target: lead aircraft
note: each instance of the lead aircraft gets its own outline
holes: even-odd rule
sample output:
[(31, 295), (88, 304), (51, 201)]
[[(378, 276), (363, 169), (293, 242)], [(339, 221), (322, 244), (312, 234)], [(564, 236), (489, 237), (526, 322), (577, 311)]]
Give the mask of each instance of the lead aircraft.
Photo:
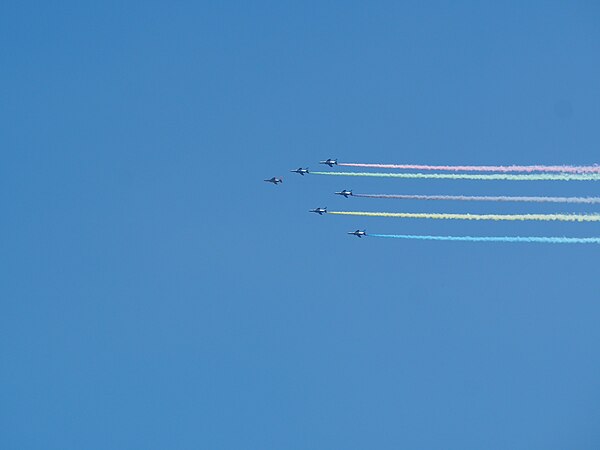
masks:
[(263, 180), (266, 182), (269, 182), (274, 184), (277, 185), (279, 183), (283, 183), (283, 179), (282, 178), (272, 177), (273, 178)]

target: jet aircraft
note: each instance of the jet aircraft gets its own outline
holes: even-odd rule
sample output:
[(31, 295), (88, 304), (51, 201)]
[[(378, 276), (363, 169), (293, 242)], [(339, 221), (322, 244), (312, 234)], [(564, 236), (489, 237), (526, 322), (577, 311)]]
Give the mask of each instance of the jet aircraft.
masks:
[(303, 176), (306, 174), (310, 173), (309, 172), (308, 168), (303, 169), (303, 168), (299, 167), (301, 168), (294, 170), (289, 171), (291, 172), (297, 173)]
[(313, 212), (318, 214), (321, 215), (325, 213), (327, 213), (327, 207), (323, 208), (317, 208), (309, 211), (309, 212)]
[(352, 196), (353, 195), (351, 190), (343, 190), (339, 192), (335, 192), (335, 194), (345, 196), (343, 197), (348, 198), (348, 196)]
[(329, 167), (333, 167), (333, 165), (337, 165), (337, 159), (332, 159), (330, 158), (324, 161), (320, 161), (320, 164), (325, 164), (329, 166)]
[(271, 177), (273, 178), (263, 180), (266, 182), (269, 182), (274, 184), (277, 185), (279, 183), (283, 183), (283, 179), (281, 178), (275, 177)]
[(349, 235), (353, 235), (358, 237), (361, 238), (362, 236), (366, 236), (366, 230), (362, 230), (362, 231), (357, 229), (356, 231), (352, 232), (348, 232)]

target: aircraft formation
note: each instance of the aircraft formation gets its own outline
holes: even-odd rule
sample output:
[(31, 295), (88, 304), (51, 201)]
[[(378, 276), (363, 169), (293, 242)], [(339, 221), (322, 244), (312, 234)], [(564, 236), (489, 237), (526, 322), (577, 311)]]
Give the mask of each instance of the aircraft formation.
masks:
[[(305, 168), (299, 167), (296, 169), (290, 170), (291, 173), (296, 173), (302, 176), (310, 173), (308, 167)], [(314, 209), (308, 211), (320, 215), (327, 214), (327, 207), (319, 207)], [(338, 164), (336, 159), (329, 158), (319, 163), (331, 167)], [(284, 182), (282, 177), (271, 177), (273, 178), (263, 180), (276, 185)], [(366, 235), (366, 231), (357, 229), (357, 230), (352, 232), (348, 232), (349, 235), (353, 235), (361, 238)], [(353, 195), (351, 190), (344, 189), (344, 190), (335, 193), (335, 194), (343, 196), (346, 198)]]
[[(340, 167), (386, 170), (386, 172), (324, 171), (309, 171), (308, 167), (300, 167), (289, 171), (303, 176), (309, 175), (380, 178), (395, 179), (421, 179), (527, 181), (600, 181), (600, 166), (595, 164), (586, 166), (562, 165), (534, 165), (478, 166), (472, 165), (452, 166), (412, 164), (348, 163), (338, 162), (338, 159), (329, 158), (318, 162), (331, 168)], [(532, 221), (543, 222), (548, 221), (571, 222), (600, 222), (600, 213), (570, 213), (484, 214), (461, 213), (419, 212), (331, 211), (324, 207), (318, 207), (308, 211), (320, 215), (339, 215), (412, 219), (482, 221)], [(347, 198), (364, 198), (429, 201), (494, 202), (533, 203), (600, 204), (600, 197), (519, 196), (461, 195), (432, 195), (381, 193), (355, 193), (351, 190), (345, 189), (333, 193)], [(359, 238), (367, 236), (371, 237), (437, 241), (560, 243), (600, 244), (600, 237), (478, 236), (458, 236), (367, 234), (365, 229), (346, 232)], [(276, 185), (283, 183), (283, 177), (273, 177), (264, 181)]]

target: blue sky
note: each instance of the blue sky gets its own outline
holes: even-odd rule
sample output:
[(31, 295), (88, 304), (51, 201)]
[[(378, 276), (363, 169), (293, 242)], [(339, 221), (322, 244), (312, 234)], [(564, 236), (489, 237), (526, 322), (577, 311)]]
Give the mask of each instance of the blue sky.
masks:
[[(595, 183), (549, 183), (348, 179), (294, 175), (287, 171), (331, 156), (344, 161), (437, 164), (587, 164), (600, 162), (600, 8), (596, 2), (323, 2), (22, 2), (0, 5), (0, 118), (1, 284), (0, 447), (10, 449), (202, 448), (219, 449), (435, 449), (596, 449), (600, 444), (600, 388), (598, 248), (590, 246), (415, 242), (354, 238), (344, 233), (360, 227), (376, 233), (480, 235), (599, 236), (597, 225), (561, 223), (475, 223), (319, 216), (306, 212), (315, 207), (418, 212), (592, 212), (591, 206), (418, 202), (336, 198), (331, 192), (345, 188), (374, 193), (497, 195), (600, 195)], [(261, 180), (283, 174), (285, 184), (275, 187)]]

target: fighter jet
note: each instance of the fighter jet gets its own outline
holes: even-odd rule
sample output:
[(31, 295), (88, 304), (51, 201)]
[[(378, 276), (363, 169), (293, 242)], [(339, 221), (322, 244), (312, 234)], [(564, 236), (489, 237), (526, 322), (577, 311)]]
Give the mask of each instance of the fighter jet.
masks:
[(272, 177), (273, 178), (263, 180), (266, 182), (269, 182), (274, 184), (277, 185), (279, 183), (283, 183), (283, 179), (282, 178)]
[(356, 231), (352, 232), (348, 232), (349, 235), (353, 235), (358, 237), (361, 238), (362, 236), (366, 236), (366, 230), (362, 230), (362, 231), (357, 229)]
[(325, 213), (327, 213), (327, 207), (323, 208), (317, 208), (309, 211), (309, 212), (313, 212), (318, 214), (321, 215)]
[(303, 169), (303, 168), (299, 167), (301, 168), (299, 168), (295, 170), (291, 170), (290, 172), (297, 173), (303, 176), (305, 175), (303, 174), (308, 174), (309, 172), (308, 168)]
[(320, 161), (320, 164), (325, 164), (329, 166), (329, 167), (333, 167), (333, 165), (337, 165), (337, 159), (332, 159), (330, 158), (324, 161)]
[(335, 192), (335, 194), (345, 196), (343, 197), (348, 198), (348, 196), (353, 196), (352, 191), (347, 190), (343, 190), (339, 192)]

